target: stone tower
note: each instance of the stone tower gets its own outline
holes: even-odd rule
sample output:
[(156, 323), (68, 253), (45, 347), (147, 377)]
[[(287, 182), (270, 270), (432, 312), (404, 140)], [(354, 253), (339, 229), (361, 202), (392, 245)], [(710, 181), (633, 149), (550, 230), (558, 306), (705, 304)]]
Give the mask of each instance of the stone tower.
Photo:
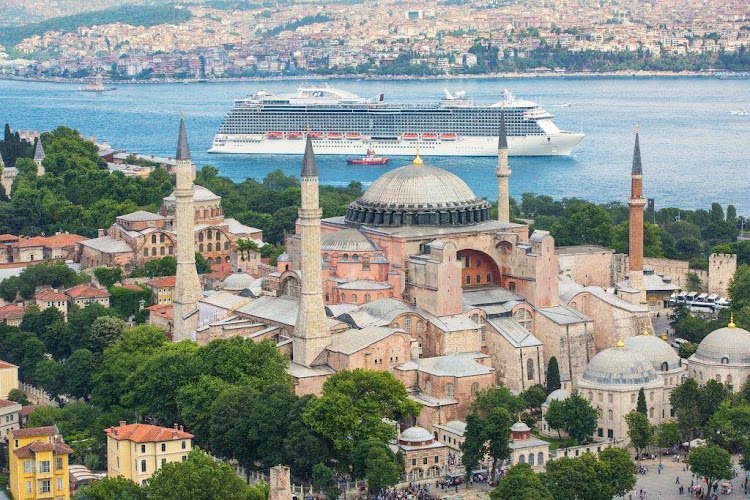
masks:
[(508, 162), (508, 147), (504, 111), (501, 114), (501, 121), (498, 145), (498, 163), (496, 171), (496, 175), (498, 178), (498, 220), (501, 222), (510, 222), (509, 178), (511, 174)]
[(37, 166), (37, 175), (42, 175), (46, 172), (41, 162), (45, 159), (45, 155), (42, 143), (41, 137), (38, 137), (35, 148), (34, 153), (33, 161)]
[(631, 195), (628, 201), (629, 209), (629, 268), (628, 275), (629, 287), (639, 293), (633, 293), (630, 302), (635, 303), (646, 304), (646, 296), (643, 281), (643, 258), (644, 208), (647, 202), (643, 196), (642, 175), (642, 167), (639, 140), (639, 131), (637, 126), (631, 174)]
[(268, 500), (292, 500), (293, 497), (291, 492), (290, 469), (289, 467), (280, 465), (271, 468), (270, 471)]
[(712, 253), (709, 258), (709, 263), (708, 284), (707, 289), (709, 294), (714, 294), (722, 297), (726, 297), (728, 293), (727, 288), (730, 281), (733, 277), (737, 268), (737, 254), (720, 254)]
[(195, 168), (191, 160), (184, 122), (181, 116), (176, 157), (176, 187), (174, 192), (176, 201), (175, 220), (177, 247), (176, 262), (176, 281), (173, 299), (173, 340), (177, 342), (182, 340), (189, 339), (197, 327), (199, 316), (196, 302), (202, 297), (200, 284), (195, 263), (194, 236), (194, 221), (195, 215), (193, 205), (194, 188), (193, 184)]
[(318, 169), (313, 151), (311, 138), (308, 133), (301, 173), (301, 207), (298, 212), (298, 222), (301, 229), (301, 267), (302, 279), (299, 309), (293, 340), (293, 362), (310, 367), (316, 359), (330, 344), (330, 333), (327, 323), (322, 295), (321, 262), (321, 235), (320, 224), (322, 211), (319, 207)]

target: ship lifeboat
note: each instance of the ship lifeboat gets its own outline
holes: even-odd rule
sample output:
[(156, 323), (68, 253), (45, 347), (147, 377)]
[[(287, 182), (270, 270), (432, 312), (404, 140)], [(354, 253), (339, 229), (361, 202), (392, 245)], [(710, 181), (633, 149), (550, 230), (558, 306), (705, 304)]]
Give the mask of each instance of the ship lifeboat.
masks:
[(283, 134), (280, 132), (269, 132), (266, 134), (266, 138), (269, 139), (274, 140), (278, 140), (283, 139)]
[(290, 132), (286, 134), (286, 138), (292, 140), (300, 140), (303, 138), (303, 134), (299, 132)]
[(359, 140), (361, 139), (361, 135), (356, 133), (347, 133), (346, 135), (346, 139), (349, 140)]
[(323, 138), (323, 134), (320, 132), (309, 132), (308, 135), (312, 140), (319, 140)]
[(421, 135), (421, 138), (424, 140), (430, 141), (434, 141), (438, 138), (437, 134), (430, 133), (426, 133)]
[(418, 139), (418, 134), (410, 133), (405, 133), (407, 134), (403, 134), (402, 137), (404, 140), (415, 141)]
[(441, 134), (440, 139), (446, 141), (455, 141), (457, 137), (456, 138), (456, 134), (450, 133), (443, 133), (445, 134)]
[(343, 136), (342, 135), (341, 133), (328, 133), (327, 136), (328, 139), (333, 140), (341, 140)]

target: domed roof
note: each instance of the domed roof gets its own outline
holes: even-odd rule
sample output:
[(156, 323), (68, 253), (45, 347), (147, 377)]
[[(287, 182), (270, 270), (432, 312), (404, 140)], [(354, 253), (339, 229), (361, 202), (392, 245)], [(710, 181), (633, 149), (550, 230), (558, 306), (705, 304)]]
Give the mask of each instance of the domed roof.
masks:
[(589, 362), (581, 376), (581, 380), (598, 385), (619, 386), (635, 385), (640, 386), (656, 380), (658, 376), (650, 362), (638, 352), (625, 347), (619, 342), (617, 347), (606, 349), (595, 355)]
[(548, 406), (553, 401), (563, 401), (570, 397), (570, 393), (566, 390), (561, 388), (554, 391), (549, 394), (546, 399), (544, 404)]
[(412, 225), (460, 225), (481, 222), (489, 219), (489, 202), (476, 196), (464, 181), (454, 174), (436, 167), (421, 164), (421, 160), (418, 156), (413, 163), (385, 173), (374, 182), (361, 197), (350, 205), (345, 219), (349, 222), (389, 226)]
[(290, 255), (285, 252), (284, 252), (277, 257), (277, 262), (286, 262), (291, 261)]
[(255, 280), (251, 274), (240, 272), (232, 274), (225, 279), (223, 285), (223, 289), (227, 291), (239, 291), (251, 288)]
[(723, 359), (730, 364), (741, 363), (750, 363), (750, 332), (742, 328), (736, 328), (733, 321), (726, 327), (720, 328), (708, 334), (700, 343), (694, 355), (695, 359), (702, 361), (721, 363)]
[(434, 436), (427, 430), (421, 427), (417, 426), (413, 426), (403, 431), (399, 437), (401, 441), (413, 442), (417, 442), (428, 441), (434, 439)]
[(649, 361), (656, 372), (663, 371), (663, 366), (666, 361), (667, 364), (666, 371), (670, 371), (681, 367), (682, 363), (681, 359), (674, 349), (665, 341), (656, 336), (644, 333), (644, 334), (631, 337), (625, 340), (625, 345), (630, 349), (639, 353)]
[[(199, 185), (194, 185), (194, 191), (193, 202), (200, 202), (221, 200), (221, 197), (217, 195), (208, 189), (203, 186)], [(173, 191), (170, 195), (164, 198), (164, 202), (165, 201), (173, 202), (177, 200)]]
[(323, 234), (321, 238), (321, 250), (328, 251), (333, 251), (354, 252), (359, 251), (364, 252), (378, 250), (361, 232), (356, 229), (352, 228)]
[(515, 423), (511, 426), (511, 431), (518, 432), (526, 432), (530, 431), (530, 429), (526, 423), (520, 421)]

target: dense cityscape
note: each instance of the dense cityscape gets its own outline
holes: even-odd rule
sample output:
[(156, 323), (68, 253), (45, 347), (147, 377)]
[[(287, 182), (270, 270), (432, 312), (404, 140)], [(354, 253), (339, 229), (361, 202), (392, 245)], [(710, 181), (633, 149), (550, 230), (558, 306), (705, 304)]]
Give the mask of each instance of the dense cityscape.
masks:
[(204, 79), (316, 74), (399, 75), (409, 76), (505, 73), (618, 72), (631, 71), (747, 71), (750, 65), (750, 11), (743, 0), (695, 3), (682, 0), (663, 0), (631, 3), (574, 0), (501, 2), (471, 1), (385, 2), (325, 3), (312, 13), (308, 3), (255, 4), (238, 2), (208, 2), (182, 5), (120, 6), (119, 10), (84, 13), (43, 22), (37, 15), (40, 7), (24, 1), (26, 11), (38, 24), (8, 27), (0, 37), (0, 72), (5, 76), (81, 78), (98, 75), (115, 79)]

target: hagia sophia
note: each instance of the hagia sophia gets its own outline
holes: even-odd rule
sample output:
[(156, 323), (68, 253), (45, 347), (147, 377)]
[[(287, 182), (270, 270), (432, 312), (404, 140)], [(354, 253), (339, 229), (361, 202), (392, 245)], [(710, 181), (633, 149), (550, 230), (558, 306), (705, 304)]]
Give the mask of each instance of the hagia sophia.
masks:
[[(476, 195), (457, 175), (424, 163), (418, 153), (412, 162), (383, 174), (348, 209), (346, 215), (323, 219), (319, 201), (318, 169), (311, 140), (308, 136), (300, 174), (302, 198), (295, 234), (287, 236), (286, 249), (274, 266), (260, 265), (250, 273), (235, 256), (224, 290), (203, 292), (194, 265), (196, 218), (195, 205), (208, 196), (207, 189), (193, 186), (195, 168), (190, 159), (185, 128), (181, 122), (177, 160), (177, 183), (169, 215), (176, 235), (177, 274), (170, 327), (173, 340), (193, 339), (199, 343), (233, 336), (272, 340), (290, 360), (288, 371), (299, 395), (319, 393), (328, 377), (340, 370), (362, 369), (388, 371), (404, 383), (411, 398), (423, 407), (415, 425), (448, 447), (460, 439), (471, 404), (478, 392), (501, 384), (516, 393), (544, 382), (550, 358), (557, 358), (563, 387), (551, 394), (546, 404), (577, 392), (599, 410), (596, 440), (628, 439), (623, 416), (635, 409), (639, 390), (645, 390), (649, 420), (655, 424), (672, 417), (669, 392), (688, 376), (702, 384), (711, 379), (732, 384), (736, 391), (750, 378), (750, 332), (731, 324), (708, 335), (689, 360), (682, 360), (654, 327), (651, 318), (663, 305), (663, 300), (680, 287), (668, 276), (643, 261), (643, 171), (637, 130), (631, 174), (629, 255), (624, 260), (601, 247), (557, 247), (550, 233), (510, 220), (509, 190), (510, 174), (504, 125), (499, 132), (497, 178), (499, 202), (497, 219), (490, 218), (490, 203)], [(515, 426), (516, 450), (533, 450), (518, 459), (542, 461), (547, 455), (523, 424)], [(727, 283), (727, 265), (722, 261), (721, 281)]]

